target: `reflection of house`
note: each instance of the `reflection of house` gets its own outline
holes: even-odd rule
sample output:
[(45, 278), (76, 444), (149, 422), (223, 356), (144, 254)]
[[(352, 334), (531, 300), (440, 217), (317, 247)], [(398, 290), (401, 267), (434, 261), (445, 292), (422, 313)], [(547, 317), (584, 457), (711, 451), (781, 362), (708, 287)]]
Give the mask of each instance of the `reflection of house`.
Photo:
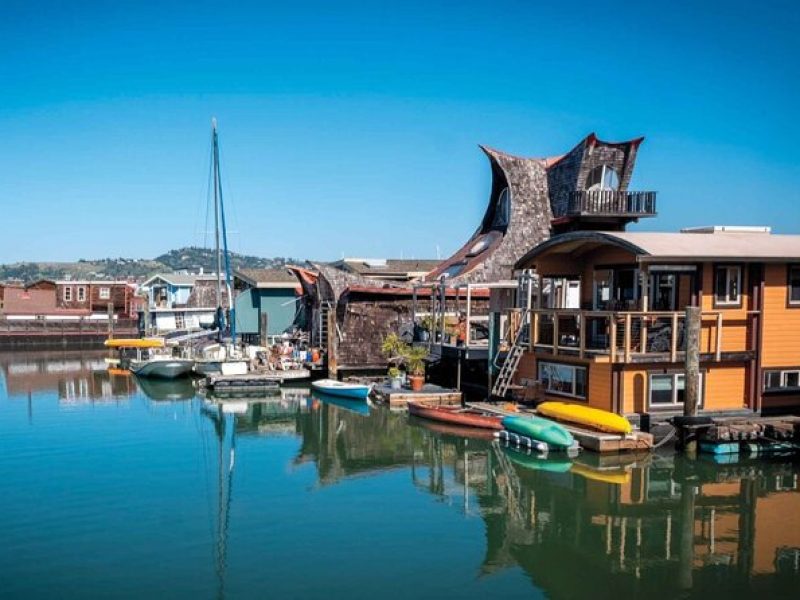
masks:
[(245, 340), (256, 341), (260, 332), (259, 328), (261, 315), (267, 315), (267, 335), (278, 335), (292, 328), (296, 323), (302, 327), (302, 303), (298, 301), (302, 292), (297, 280), (289, 271), (282, 269), (241, 269), (234, 272), (236, 330)]
[(699, 306), (702, 311), (701, 336), (701, 406), (705, 411), (774, 408), (800, 402), (800, 236), (774, 235), (764, 228), (704, 228), (676, 233), (572, 232), (559, 235), (537, 246), (516, 264), (519, 269), (534, 269), (541, 281), (539, 304), (533, 311), (531, 330), (519, 378), (539, 379), (550, 397), (585, 401), (596, 407), (626, 414), (682, 410), (684, 383), (684, 323), (686, 306)]
[[(140, 292), (146, 295), (148, 304), (144, 314), (149, 314), (150, 323), (145, 326), (159, 334), (175, 330), (195, 330), (213, 325), (217, 302), (217, 293), (216, 274), (206, 274), (168, 273), (154, 275), (140, 285)], [(221, 293), (221, 299), (223, 307), (227, 306), (227, 293), (223, 282)]]

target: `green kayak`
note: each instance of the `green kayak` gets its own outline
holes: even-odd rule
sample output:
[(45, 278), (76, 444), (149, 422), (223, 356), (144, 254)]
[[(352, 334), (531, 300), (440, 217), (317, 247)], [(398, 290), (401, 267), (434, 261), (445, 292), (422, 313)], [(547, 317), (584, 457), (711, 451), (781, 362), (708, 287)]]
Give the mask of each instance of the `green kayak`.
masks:
[(512, 416), (507, 416), (502, 421), (503, 427), (508, 431), (518, 435), (528, 437), (533, 440), (542, 442), (554, 448), (569, 448), (574, 444), (574, 440), (571, 434), (562, 426), (552, 421), (538, 417), (532, 416), (528, 417)]

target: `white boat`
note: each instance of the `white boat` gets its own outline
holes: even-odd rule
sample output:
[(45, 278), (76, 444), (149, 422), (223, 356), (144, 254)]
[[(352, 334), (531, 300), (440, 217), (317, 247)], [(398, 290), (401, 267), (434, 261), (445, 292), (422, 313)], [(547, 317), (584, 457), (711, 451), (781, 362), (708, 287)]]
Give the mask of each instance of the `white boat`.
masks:
[(216, 359), (196, 359), (194, 369), (197, 374), (205, 376), (214, 375), (243, 375), (249, 372), (249, 362), (244, 359), (234, 359), (230, 358)]
[(193, 360), (163, 355), (155, 355), (147, 359), (137, 360), (131, 360), (129, 367), (132, 372), (138, 376), (143, 377), (151, 377), (165, 379), (173, 379), (190, 375), (193, 370), (194, 364)]
[(330, 379), (322, 379), (317, 381), (312, 382), (312, 388), (323, 393), (335, 396), (361, 400), (366, 400), (371, 390), (371, 385), (349, 383)]

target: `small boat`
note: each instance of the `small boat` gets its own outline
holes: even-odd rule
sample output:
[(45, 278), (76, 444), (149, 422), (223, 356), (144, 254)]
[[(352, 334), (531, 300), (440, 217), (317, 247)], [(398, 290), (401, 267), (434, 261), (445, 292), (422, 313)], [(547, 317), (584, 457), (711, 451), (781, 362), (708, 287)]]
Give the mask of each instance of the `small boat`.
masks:
[(633, 431), (630, 422), (620, 415), (607, 411), (578, 404), (562, 402), (545, 402), (537, 406), (537, 413), (567, 423), (583, 426), (600, 431), (625, 435), (629, 434)]
[(407, 402), (408, 409), (410, 414), (422, 418), (446, 423), (454, 425), (465, 426), (495, 430), (503, 429), (502, 417), (494, 415), (488, 415), (477, 410), (463, 408), (459, 406), (442, 406), (430, 405), (420, 402)]
[(247, 360), (241, 359), (199, 359), (195, 361), (194, 369), (196, 373), (203, 376), (214, 375), (243, 375), (248, 373), (249, 364)]
[(187, 376), (191, 374), (194, 366), (194, 360), (179, 358), (168, 356), (157, 355), (148, 359), (142, 360), (131, 360), (129, 368), (136, 375), (140, 377), (152, 377), (164, 379), (173, 379)]
[(353, 399), (365, 400), (368, 396), (372, 386), (361, 384), (357, 384), (328, 379), (322, 379), (313, 382), (311, 384), (314, 389), (327, 394), (342, 397)]
[(502, 425), (504, 429), (518, 435), (527, 437), (535, 441), (542, 442), (553, 448), (564, 449), (568, 449), (573, 446), (574, 440), (571, 434), (562, 426), (550, 420), (532, 416), (528, 417), (516, 416), (509, 416), (502, 419)]

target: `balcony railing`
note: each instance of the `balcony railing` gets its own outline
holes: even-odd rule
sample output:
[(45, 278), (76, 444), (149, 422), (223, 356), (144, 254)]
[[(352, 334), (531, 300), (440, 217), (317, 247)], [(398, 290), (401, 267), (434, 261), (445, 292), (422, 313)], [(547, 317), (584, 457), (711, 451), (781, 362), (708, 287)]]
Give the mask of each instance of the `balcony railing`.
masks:
[(647, 217), (656, 215), (656, 191), (638, 191), (592, 190), (590, 191), (573, 191), (562, 194), (553, 204), (553, 213), (556, 218), (568, 216), (608, 216)]
[[(655, 311), (641, 312), (631, 311), (617, 312), (601, 311), (536, 309), (531, 311), (530, 330), (524, 337), (530, 349), (579, 357), (608, 356), (611, 362), (620, 362), (624, 363), (655, 359), (676, 363), (679, 353), (685, 352), (685, 312), (669, 312)], [(721, 361), (723, 352), (747, 352), (748, 341), (747, 330), (751, 324), (751, 318), (758, 312), (750, 312), (744, 319), (740, 317), (723, 320), (723, 313), (719, 311), (701, 312), (700, 352), (714, 360)], [(726, 342), (723, 347), (723, 332), (727, 332)]]

